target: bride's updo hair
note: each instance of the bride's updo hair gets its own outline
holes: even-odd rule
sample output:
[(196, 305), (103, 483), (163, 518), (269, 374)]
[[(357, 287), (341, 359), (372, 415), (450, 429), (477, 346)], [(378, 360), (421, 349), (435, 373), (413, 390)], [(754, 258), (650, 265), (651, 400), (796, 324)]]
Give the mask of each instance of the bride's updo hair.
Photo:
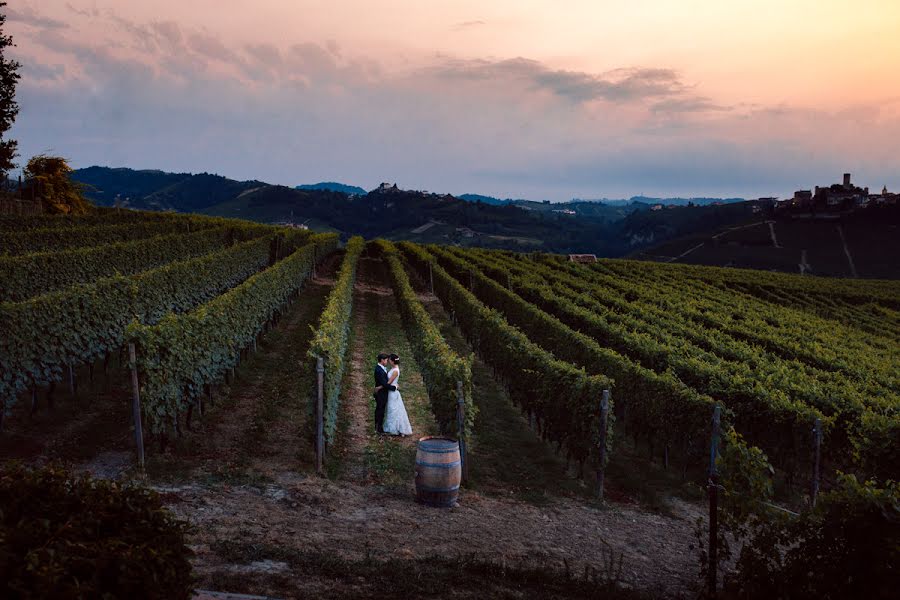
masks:
[(389, 359), (396, 364), (400, 364), (400, 359), (399, 355), (395, 354), (391, 353), (393, 354), (390, 354)]

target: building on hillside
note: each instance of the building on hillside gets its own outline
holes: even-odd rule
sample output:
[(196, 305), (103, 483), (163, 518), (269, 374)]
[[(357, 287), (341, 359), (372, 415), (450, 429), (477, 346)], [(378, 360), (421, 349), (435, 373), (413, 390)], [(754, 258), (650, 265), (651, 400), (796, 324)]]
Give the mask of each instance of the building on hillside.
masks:
[(396, 183), (392, 184), (386, 182), (382, 182), (375, 191), (380, 192), (393, 192), (400, 191)]
[(774, 210), (778, 205), (778, 199), (775, 197), (761, 197), (752, 203), (752, 213), (756, 214)]
[(580, 263), (593, 263), (597, 261), (596, 255), (592, 254), (569, 254), (568, 256), (569, 262)]
[(886, 186), (884, 186), (880, 194), (873, 194), (869, 195), (869, 203), (873, 205), (883, 206), (884, 205), (896, 205), (900, 204), (900, 194), (896, 193), (892, 193), (888, 191)]
[(844, 173), (842, 183), (837, 183), (827, 187), (816, 186), (813, 196), (813, 204), (817, 209), (832, 210), (846, 209), (864, 206), (868, 203), (869, 192), (868, 187), (863, 188), (851, 184), (851, 173)]
[(811, 208), (813, 204), (812, 200), (813, 194), (811, 190), (796, 190), (791, 202), (794, 207), (801, 208)]

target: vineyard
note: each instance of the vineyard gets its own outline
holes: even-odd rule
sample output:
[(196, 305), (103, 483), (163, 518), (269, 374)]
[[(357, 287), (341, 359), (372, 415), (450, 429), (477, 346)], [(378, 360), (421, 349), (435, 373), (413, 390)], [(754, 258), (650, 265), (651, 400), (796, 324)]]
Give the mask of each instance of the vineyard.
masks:
[[(85, 460), (113, 447), (133, 457), (118, 477), (142, 473), (161, 486), (189, 464), (194, 477), (170, 494), (194, 497), (197, 482), (236, 478), (243, 487), (286, 485), (285, 472), (316, 473), (353, 485), (410, 486), (414, 441), (379, 438), (372, 433), (370, 370), (375, 353), (395, 349), (404, 357), (404, 399), (416, 432), (459, 437), (465, 444), (470, 494), (563, 497), (587, 524), (601, 517), (589, 505), (598, 495), (614, 502), (630, 496), (621, 473), (627, 468), (666, 474), (667, 481), (706, 486), (713, 414), (721, 430), (723, 482), (751, 482), (761, 464), (772, 481), (767, 499), (793, 514), (815, 506), (817, 495), (837, 490), (851, 498), (894, 497), (900, 459), (900, 283), (889, 281), (854, 281), (619, 260), (576, 265), (559, 256), (350, 238), (227, 219), (163, 213), (105, 210), (84, 217), (0, 217), (0, 458)], [(185, 512), (209, 530), (196, 535), (212, 549), (211, 532), (224, 535), (226, 521)], [(601, 559), (603, 549), (568, 549), (553, 558)], [(339, 527), (319, 532), (359, 548)], [(847, 487), (844, 474), (851, 474), (869, 487)], [(208, 548), (200, 563), (222, 562)], [(724, 484), (726, 498), (746, 491)], [(571, 530), (553, 544), (571, 544)], [(537, 529), (544, 516), (521, 526)], [(214, 490), (221, 503), (237, 502)], [(397, 505), (395, 495), (375, 501)], [(672, 551), (660, 547), (660, 561)]]

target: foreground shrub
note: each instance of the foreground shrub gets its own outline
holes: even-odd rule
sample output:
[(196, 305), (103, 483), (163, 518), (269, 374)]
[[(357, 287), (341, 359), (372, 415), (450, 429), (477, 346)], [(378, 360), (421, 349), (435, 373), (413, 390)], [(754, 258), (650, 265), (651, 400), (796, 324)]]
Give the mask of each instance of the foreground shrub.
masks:
[(884, 487), (878, 487), (872, 482), (858, 482), (854, 476), (842, 475), (835, 489), (820, 496), (816, 507), (803, 513), (798, 517), (774, 516), (755, 529), (739, 555), (736, 572), (729, 582), (732, 594), (739, 597), (754, 598), (840, 599), (845, 598), (895, 598), (900, 581), (900, 489), (896, 483), (890, 482)]
[[(900, 485), (890, 480), (882, 484), (871, 481), (859, 482), (855, 476), (838, 473), (837, 485), (819, 496), (816, 506), (806, 508), (796, 515), (775, 508), (772, 503), (771, 466), (759, 450), (749, 446), (732, 430), (725, 433), (718, 463), (722, 476), (719, 541), (723, 563), (732, 556), (729, 538), (739, 546), (734, 572), (725, 575), (725, 598), (782, 598), (818, 600), (853, 598), (894, 598), (900, 585)], [(701, 538), (701, 561), (707, 560)]]
[(92, 478), (86, 475), (75, 476), (58, 467), (31, 470), (15, 464), (0, 467), (0, 595), (9, 598), (148, 598), (188, 599), (192, 593), (190, 550), (185, 546), (186, 523), (177, 520), (164, 508), (156, 492), (141, 487)]

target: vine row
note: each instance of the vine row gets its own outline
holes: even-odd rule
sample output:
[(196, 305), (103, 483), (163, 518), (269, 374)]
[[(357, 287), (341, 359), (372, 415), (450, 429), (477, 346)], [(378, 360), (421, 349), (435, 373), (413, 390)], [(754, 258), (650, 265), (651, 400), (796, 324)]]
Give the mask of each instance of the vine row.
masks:
[(20, 301), (81, 283), (86, 283), (115, 274), (128, 275), (155, 268), (167, 263), (203, 255), (223, 247), (274, 232), (276, 228), (249, 223), (244, 225), (231, 225), (204, 229), (191, 233), (177, 233), (127, 242), (119, 242), (100, 246), (29, 254), (18, 256), (0, 256), (0, 301)]
[[(489, 308), (438, 264), (434, 257), (420, 246), (403, 241), (399, 246), (411, 265), (425, 279), (433, 278), (435, 293), (460, 327), (478, 353), (504, 382), (512, 398), (524, 412), (535, 415), (540, 421), (540, 432), (543, 438), (565, 448), (569, 457), (582, 462), (596, 457), (599, 440), (599, 405), (603, 389), (612, 389), (614, 382), (610, 377), (598, 374), (588, 374), (584, 369), (559, 359), (533, 341), (520, 330), (510, 324), (499, 311)], [(612, 445), (612, 435), (607, 436), (608, 445)], [(609, 419), (610, 432), (614, 419)]]
[(205, 387), (218, 381), (239, 362), (239, 352), (250, 345), (262, 331), (265, 326), (302, 286), (310, 275), (316, 260), (337, 247), (337, 234), (318, 234), (310, 237), (308, 242), (286, 258), (221, 295), (187, 313), (167, 315), (155, 325), (145, 325), (134, 322), (127, 327), (126, 338), (135, 343), (138, 350), (137, 367), (139, 373), (142, 409), (151, 432), (162, 434), (173, 428), (177, 430), (179, 417), (201, 397)]
[(324, 358), (324, 392), (325, 396), (324, 429), (326, 440), (330, 444), (335, 441), (342, 383), (346, 365), (346, 355), (351, 323), (353, 303), (353, 292), (360, 255), (365, 247), (365, 241), (360, 237), (353, 237), (348, 241), (342, 264), (334, 286), (328, 297), (326, 304), (313, 335), (308, 354), (313, 367), (319, 357)]

